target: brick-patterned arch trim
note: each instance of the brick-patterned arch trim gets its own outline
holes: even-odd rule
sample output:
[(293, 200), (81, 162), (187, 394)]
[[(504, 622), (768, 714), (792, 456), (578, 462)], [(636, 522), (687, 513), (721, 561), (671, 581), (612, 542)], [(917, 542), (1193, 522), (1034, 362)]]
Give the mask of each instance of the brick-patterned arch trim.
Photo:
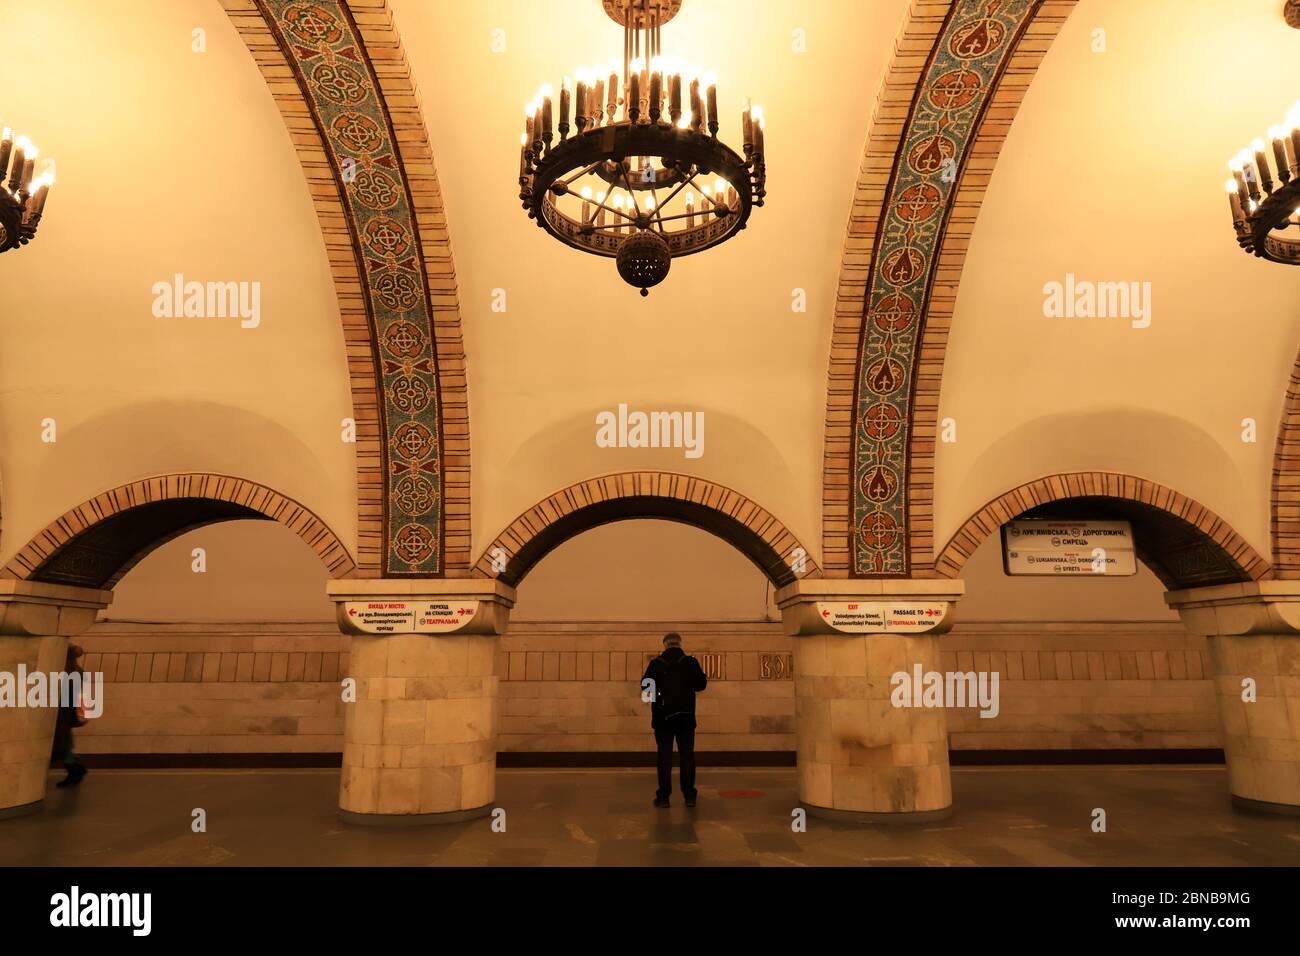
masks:
[(1276, 577), (1289, 580), (1300, 579), (1300, 354), (1298, 354), (1288, 385), (1275, 450), (1271, 502), (1271, 542)]
[[(565, 541), (600, 524), (639, 518), (657, 518), (690, 524), (717, 535), (742, 551), (779, 587), (801, 577), (819, 577), (819, 569), (797, 538), (773, 515), (743, 495), (722, 485), (682, 474), (652, 471), (611, 474), (576, 483), (542, 500), (515, 519), (484, 552), (474, 567), (475, 577), (498, 577), (509, 584), (516, 584), (545, 555)], [(505, 570), (498, 574), (493, 568), (494, 558), (504, 554)], [(796, 573), (792, 568), (803, 555), (802, 572)]]
[(1126, 517), (1133, 521), (1140, 556), (1170, 589), (1271, 578), (1271, 565), (1221, 518), (1194, 500), (1147, 479), (1112, 472), (1075, 472), (1054, 475), (1029, 482), (995, 498), (966, 520), (936, 557), (935, 571), (943, 577), (957, 577), (975, 549), (1006, 522), (1020, 516), (1065, 517)]
[(465, 576), (470, 564), (470, 460), (466, 374), (455, 274), (441, 193), (415, 82), (386, 0), (220, 0), (265, 77), (291, 135), (311, 191), (329, 257), (343, 325), (357, 433), (359, 576)]
[(925, 570), (932, 545), (933, 429), (946, 334), (967, 241), (999, 149), (1030, 78), (1076, 0), (912, 0), (877, 102), (853, 201), (841, 265), (828, 374), (823, 506), (823, 560), (828, 576), (904, 576)]
[(303, 505), (262, 485), (243, 479), (205, 473), (179, 473), (140, 480), (109, 490), (72, 509), (43, 529), (0, 570), (0, 578), (42, 581), (108, 589), (118, 582), (137, 562), (160, 545), (190, 530), (219, 521), (245, 518), (274, 520), (290, 529), (312, 548), (335, 578), (353, 577), (357, 566), (344, 545), (323, 521)]

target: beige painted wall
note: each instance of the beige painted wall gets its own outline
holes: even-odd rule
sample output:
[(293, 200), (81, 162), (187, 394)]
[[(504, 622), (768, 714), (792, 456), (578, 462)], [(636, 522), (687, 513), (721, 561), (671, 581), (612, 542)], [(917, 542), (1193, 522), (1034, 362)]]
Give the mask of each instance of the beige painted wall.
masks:
[[(956, 419), (958, 440), (937, 449), (935, 540), (939, 547), (985, 502), (1024, 482), (1063, 470), (1100, 469), (1131, 473), (1172, 487), (1214, 510), (1263, 555), (1270, 554), (1268, 504), (1277, 425), (1300, 334), (1300, 300), (1295, 271), (1248, 257), (1236, 248), (1223, 187), (1229, 157), (1281, 120), (1300, 92), (1297, 34), (1286, 26), (1275, 1), (1082, 0), (1046, 56), (1011, 130), (975, 228), (961, 284), (938, 415)], [(1150, 328), (1135, 329), (1124, 319), (1044, 318), (1044, 283), (1064, 280), (1067, 272), (1090, 281), (1150, 281), (1153, 310)], [(1241, 441), (1244, 418), (1257, 421), (1257, 443)], [(1092, 53), (1093, 30), (1105, 29), (1107, 52)]]
[[(171, 471), (202, 470), (259, 481), (315, 510), (350, 549), (356, 548), (355, 446), (341, 442), (340, 420), (351, 414), (342, 333), (321, 235), (303, 175), (277, 108), (250, 54), (216, 0), (73, 0), (31, 5), (3, 0), (0, 15), (15, 38), (0, 61), (0, 122), (28, 134), (57, 165), (57, 178), (36, 243), (0, 259), (0, 564), (64, 511), (124, 482)], [(152, 285), (180, 272), (189, 280), (261, 282), (261, 325), (245, 330), (232, 318), (154, 318)], [(57, 444), (41, 443), (42, 419), (57, 422)], [(207, 53), (191, 52), (192, 30), (207, 30)]]
[[(640, 622), (655, 621), (749, 622), (779, 619), (766, 577), (737, 550), (707, 532), (673, 522), (635, 519), (598, 527), (569, 540), (537, 564), (521, 583), (513, 621), (561, 622), (586, 621)], [(167, 543), (138, 564), (116, 588), (112, 606), (103, 616), (116, 620), (213, 622), (284, 621), (333, 621), (333, 606), (323, 595), (328, 574), (312, 551), (285, 527), (270, 521), (232, 521), (196, 530)], [(1136, 576), (1069, 580), (1009, 577), (1002, 574), (1000, 542), (994, 535), (978, 549), (965, 568), (966, 596), (956, 608), (957, 621), (1176, 621), (1162, 600), (1163, 586), (1142, 564)], [(206, 572), (193, 572), (194, 548), (205, 549)]]

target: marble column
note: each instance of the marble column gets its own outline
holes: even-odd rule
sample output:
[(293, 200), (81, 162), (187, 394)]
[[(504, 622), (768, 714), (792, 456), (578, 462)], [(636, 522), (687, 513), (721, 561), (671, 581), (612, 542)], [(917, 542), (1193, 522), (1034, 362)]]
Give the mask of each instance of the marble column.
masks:
[[(951, 607), (963, 592), (963, 582), (946, 579), (802, 579), (779, 590), (776, 597), (788, 633), (793, 636), (798, 788), (803, 806), (813, 815), (860, 822), (920, 822), (946, 818), (952, 809), (945, 708), (894, 705), (891, 695), (894, 674), (940, 671), (939, 635), (951, 627)], [(871, 623), (879, 611), (881, 626)]]
[[(8, 579), (0, 581), (0, 672), (18, 694), (24, 694), (25, 687), (16, 685), (20, 672), (56, 674), (65, 668), (68, 639), (81, 633), (94, 623), (97, 612), (111, 603), (112, 593), (108, 591)], [(49, 769), (58, 701), (46, 699), (44, 707), (17, 706), (17, 701), (5, 700), (0, 708), (0, 818), (38, 811), (43, 801)]]
[(1262, 581), (1168, 592), (1165, 596), (1167, 604), (1179, 613), (1185, 628), (1208, 638), (1230, 791), (1234, 805), (1244, 810), (1287, 815), (1300, 815), (1300, 581)]
[(498, 717), (498, 679), (494, 674), (498, 635), (504, 633), (515, 598), (514, 589), (492, 579), (381, 579), (330, 581), (328, 592), (337, 605), (339, 627), (351, 637), (349, 678), (355, 681), (355, 700), (346, 703), (340, 810), (347, 822), (376, 825), (454, 822), (488, 814), (494, 797)]

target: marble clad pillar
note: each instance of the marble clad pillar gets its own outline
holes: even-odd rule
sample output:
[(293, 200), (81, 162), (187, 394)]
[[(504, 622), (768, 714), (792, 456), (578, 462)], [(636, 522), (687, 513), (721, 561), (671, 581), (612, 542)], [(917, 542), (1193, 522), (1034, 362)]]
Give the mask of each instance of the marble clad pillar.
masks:
[(1235, 806), (1250, 811), (1300, 816), (1300, 581), (1262, 581), (1168, 592), (1165, 602), (1179, 613), (1187, 630), (1206, 636), (1210, 645), (1215, 689), (1231, 794)]
[[(0, 671), (16, 680), (21, 666), (29, 674), (39, 671), (48, 675), (64, 670), (68, 641), (93, 625), (98, 611), (111, 603), (112, 591), (16, 580), (0, 580)], [(38, 811), (43, 801), (51, 756), (57, 706), (31, 707), (0, 706), (0, 818)]]
[(327, 592), (336, 603), (340, 629), (351, 637), (349, 678), (355, 680), (355, 701), (345, 705), (345, 735), (339, 809), (347, 822), (381, 825), (453, 822), (487, 814), (494, 800), (498, 717), (498, 679), (494, 673), (497, 636), (505, 632), (515, 590), (493, 579), (381, 579), (330, 581)]
[[(799, 798), (811, 815), (862, 822), (904, 822), (942, 819), (950, 814), (952, 801), (944, 707), (896, 707), (891, 701), (891, 677), (898, 672), (912, 673), (918, 663), (924, 672), (940, 671), (939, 637), (951, 627), (951, 607), (963, 592), (963, 582), (946, 579), (801, 579), (779, 590), (776, 597), (788, 633), (793, 636)], [(856, 614), (863, 606), (873, 610), (900, 609), (919, 610), (921, 625), (899, 623), (896, 630), (876, 628), (870, 633), (846, 633), (843, 614)]]

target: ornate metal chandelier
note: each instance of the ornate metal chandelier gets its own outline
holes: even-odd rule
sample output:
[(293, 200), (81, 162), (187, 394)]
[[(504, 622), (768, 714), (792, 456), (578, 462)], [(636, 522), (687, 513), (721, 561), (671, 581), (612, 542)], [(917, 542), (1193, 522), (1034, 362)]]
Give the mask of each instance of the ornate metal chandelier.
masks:
[(11, 130), (6, 126), (0, 139), (0, 254), (29, 242), (35, 235), (54, 179), (52, 174), (46, 173), (34, 178), (35, 162), (40, 152), (24, 135), (15, 140)]
[(580, 251), (615, 259), (620, 276), (644, 295), (667, 276), (673, 258), (698, 253), (728, 240), (745, 228), (753, 207), (763, 205), (765, 194), (764, 116), (760, 107), (745, 104), (743, 115), (743, 157), (721, 141), (716, 79), (694, 67), (685, 70), (661, 53), (661, 27), (677, 14), (683, 0), (603, 0), (605, 12), (624, 28), (623, 63), (577, 70), (577, 83), (563, 79), (556, 125), (552, 87), (546, 84), (525, 108), (525, 131), (521, 137), (519, 180), (521, 203), (531, 219), (557, 239)]
[[(1270, 145), (1258, 138), (1228, 163), (1233, 177), (1226, 182), (1238, 244), (1248, 253), (1276, 262), (1300, 266), (1300, 236), (1292, 238), (1284, 234), (1289, 227), (1300, 229), (1300, 101), (1288, 113), (1285, 123), (1269, 129)], [(1272, 154), (1275, 169), (1270, 169), (1268, 151)]]

